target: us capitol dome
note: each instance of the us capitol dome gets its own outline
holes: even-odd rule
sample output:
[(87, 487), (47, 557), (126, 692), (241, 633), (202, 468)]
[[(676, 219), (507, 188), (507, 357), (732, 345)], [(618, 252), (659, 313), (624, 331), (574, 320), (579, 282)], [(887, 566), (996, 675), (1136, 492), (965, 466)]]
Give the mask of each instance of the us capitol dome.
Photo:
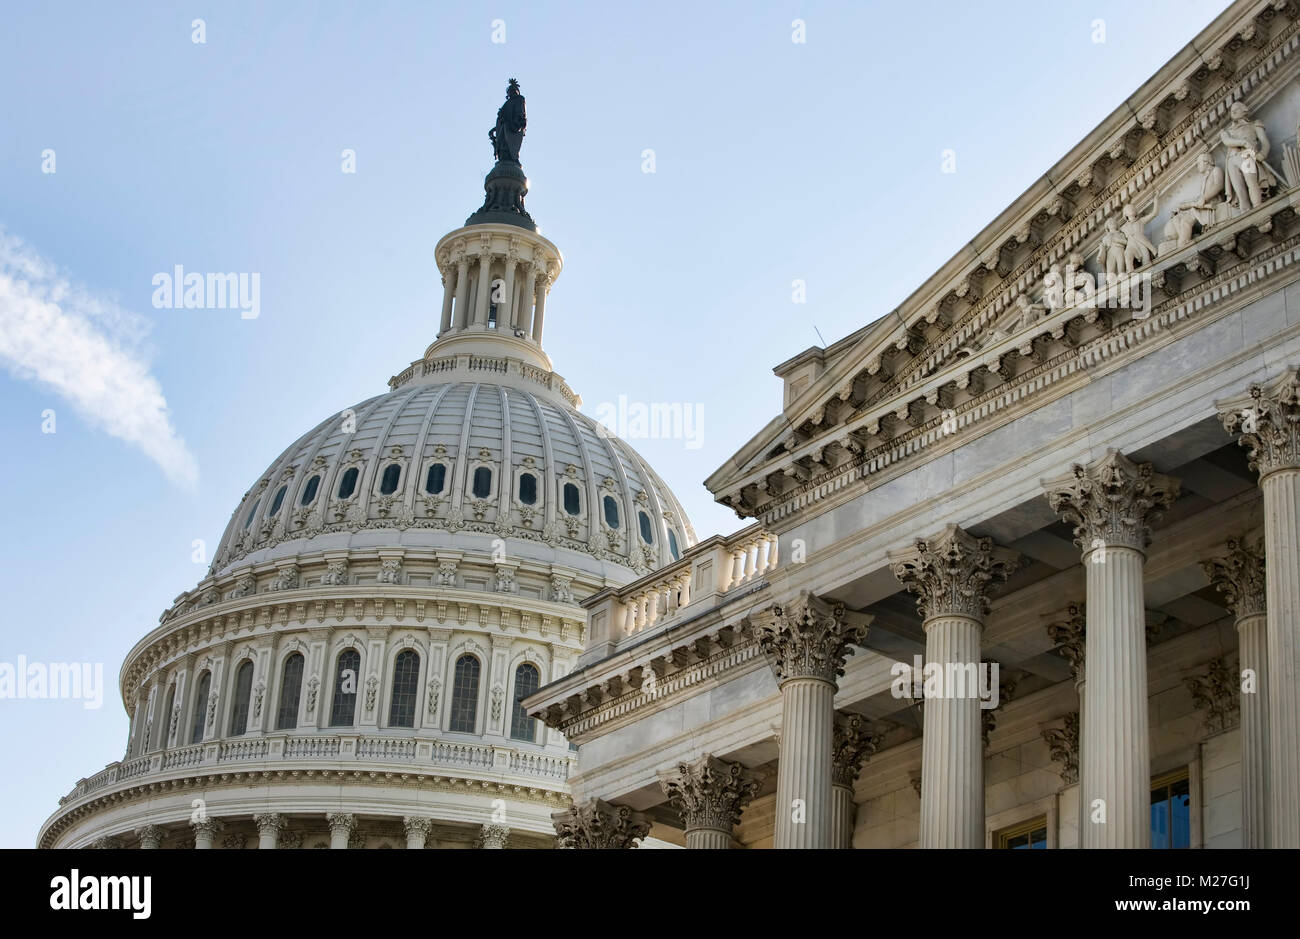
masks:
[(497, 163), (486, 179), (484, 207), (437, 243), (435, 255), (444, 288), (437, 337), (421, 356), (389, 380), (389, 391), (327, 416), (274, 458), (235, 508), (204, 580), (180, 596), (129, 653), (120, 671), (120, 689), (131, 725), (123, 759), (79, 781), (39, 831), (39, 847), (288, 848), (549, 847), (555, 843), (552, 815), (568, 808), (572, 751), (564, 737), (528, 716), (519, 701), (570, 671), (583, 648), (585, 615), (578, 601), (672, 562), (697, 539), (676, 497), (632, 448), (578, 410), (580, 399), (554, 370), (541, 344), (548, 295), (563, 266), (559, 249), (540, 234), (523, 205), (528, 183), (517, 158), (525, 123), (523, 98), (513, 80), (492, 134)]

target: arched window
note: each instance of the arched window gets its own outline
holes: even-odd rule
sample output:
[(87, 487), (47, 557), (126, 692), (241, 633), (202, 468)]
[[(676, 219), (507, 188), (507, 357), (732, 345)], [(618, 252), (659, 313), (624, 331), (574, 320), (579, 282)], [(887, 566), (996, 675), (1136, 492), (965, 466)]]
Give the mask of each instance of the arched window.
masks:
[(359, 472), (358, 468), (354, 467), (348, 469), (343, 475), (340, 481), (338, 492), (338, 498), (345, 499), (351, 497), (355, 490)]
[(670, 553), (674, 560), (678, 560), (680, 557), (680, 553), (676, 537), (674, 531), (670, 528), (667, 533), (668, 537)]
[(481, 667), (477, 657), (467, 654), (462, 656), (456, 661), (449, 731), (471, 733), (476, 732), (477, 707), (480, 671)]
[(211, 672), (205, 670), (199, 677), (195, 694), (192, 716), (191, 739), (191, 744), (202, 743), (204, 732), (207, 702), (209, 697), (211, 685)]
[(238, 668), (235, 678), (235, 685), (231, 713), (229, 735), (234, 736), (243, 735), (247, 730), (254, 667), (252, 660), (245, 660)]
[(523, 699), (535, 693), (539, 686), (539, 672), (535, 666), (526, 663), (520, 665), (515, 671), (514, 704), (511, 722), (510, 735), (512, 739), (536, 742), (536, 720), (529, 717), (522, 703)]
[(565, 483), (563, 490), (563, 502), (565, 511), (570, 515), (576, 515), (580, 514), (580, 493), (578, 487), (572, 483)]
[(425, 489), (428, 494), (438, 494), (442, 492), (445, 484), (446, 468), (444, 464), (438, 463), (430, 466), (427, 475)]
[(291, 729), (297, 727), (299, 703), (304, 665), (304, 656), (300, 653), (295, 652), (286, 659), (283, 667), (279, 706), (277, 714), (276, 730)]
[(277, 514), (281, 507), (287, 490), (287, 486), (281, 486), (275, 494), (268, 515), (273, 517)]
[(248, 529), (251, 525), (256, 513), (259, 503), (255, 501), (248, 514), (244, 525), (244, 529)]
[(312, 476), (308, 481), (300, 500), (300, 504), (305, 506), (311, 504), (315, 498), (319, 487), (320, 479), (320, 474)]
[(389, 720), (389, 727), (414, 727), (414, 721), (420, 658), (415, 651), (408, 649), (399, 653), (395, 659), (392, 686)]
[(357, 650), (349, 648), (338, 654), (331, 711), (330, 726), (353, 726), (360, 664), (360, 656)]
[(491, 494), (492, 476), (492, 470), (486, 467), (479, 467), (475, 469), (473, 476), (472, 493), (476, 498), (486, 498)]
[(619, 528), (619, 514), (617, 501), (610, 494), (603, 497), (604, 518), (609, 527), (615, 529)]
[(397, 490), (401, 474), (401, 467), (397, 464), (392, 464), (385, 468), (381, 481), (380, 492), (385, 495), (392, 494)]
[(176, 686), (174, 682), (169, 685), (165, 700), (164, 708), (160, 716), (159, 724), (160, 728), (155, 746), (164, 747), (169, 743), (168, 738), (172, 712), (174, 707)]
[(654, 544), (652, 525), (648, 516), (644, 511), (639, 511), (638, 515), (639, 529), (642, 540), (651, 545)]
[(520, 475), (518, 496), (520, 503), (531, 506), (537, 503), (537, 480), (536, 476), (530, 473), (525, 473)]

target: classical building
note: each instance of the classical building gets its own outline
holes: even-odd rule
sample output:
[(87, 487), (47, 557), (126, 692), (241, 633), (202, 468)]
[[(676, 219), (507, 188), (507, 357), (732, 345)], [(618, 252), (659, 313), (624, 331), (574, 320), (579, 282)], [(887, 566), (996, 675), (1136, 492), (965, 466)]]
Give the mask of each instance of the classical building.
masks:
[(705, 482), (714, 496), (753, 524), (735, 536), (706, 538), (651, 573), (588, 597), (584, 650), (575, 667), (525, 699), (526, 709), (579, 746), (571, 809), (555, 813), (561, 845), (628, 848), (647, 836), (689, 847), (1300, 847), (1300, 181), (1300, 8), (1294, 0), (1238, 0), (899, 307), (831, 346), (805, 350), (774, 369), (784, 383), (783, 410)]
[(513, 80), (493, 134), (498, 161), (486, 181), (485, 205), (435, 247), (444, 290), (438, 336), (421, 357), (390, 379), (388, 392), (327, 417), (276, 457), (235, 508), (206, 578), (177, 599), (128, 655), (119, 675), (122, 698), (132, 721), (123, 759), (79, 781), (39, 832), (40, 847), (546, 847), (556, 842), (551, 815), (569, 807), (570, 743), (522, 711), (520, 699), (565, 675), (585, 646), (586, 615), (577, 601), (676, 563), (696, 539), (677, 499), (633, 449), (577, 410), (580, 400), (555, 371), (541, 344), (547, 297), (563, 263), (558, 248), (539, 234), (523, 203), (528, 185), (517, 158), (524, 131), (524, 100)]

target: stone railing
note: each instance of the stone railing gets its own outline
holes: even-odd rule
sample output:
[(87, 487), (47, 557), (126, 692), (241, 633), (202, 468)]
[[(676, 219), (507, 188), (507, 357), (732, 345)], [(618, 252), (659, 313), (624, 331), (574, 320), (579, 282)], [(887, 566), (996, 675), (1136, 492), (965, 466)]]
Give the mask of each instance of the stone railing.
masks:
[(588, 653), (599, 646), (606, 654), (627, 638), (644, 635), (708, 608), (732, 594), (763, 582), (778, 565), (777, 538), (756, 525), (730, 536), (716, 536), (691, 547), (681, 559), (647, 576), (620, 587), (603, 590), (585, 603), (589, 613), (588, 634)]
[(408, 767), (438, 767), (504, 775), (519, 775), (564, 782), (572, 770), (572, 758), (489, 744), (458, 743), (419, 737), (352, 735), (278, 735), (209, 742), (161, 750), (111, 765), (93, 776), (79, 781), (76, 787), (59, 802), (64, 805), (112, 788), (114, 784), (151, 775), (181, 771), (202, 772), (234, 763), (251, 770), (250, 764), (331, 763), (403, 764)]
[(559, 375), (516, 359), (463, 354), (421, 361), (413, 364), (388, 380), (391, 391), (409, 383), (418, 376), (422, 378), (458, 370), (473, 371), (485, 371), (501, 374), (514, 373), (527, 380), (533, 382), (557, 393), (574, 408), (580, 406), (580, 400)]

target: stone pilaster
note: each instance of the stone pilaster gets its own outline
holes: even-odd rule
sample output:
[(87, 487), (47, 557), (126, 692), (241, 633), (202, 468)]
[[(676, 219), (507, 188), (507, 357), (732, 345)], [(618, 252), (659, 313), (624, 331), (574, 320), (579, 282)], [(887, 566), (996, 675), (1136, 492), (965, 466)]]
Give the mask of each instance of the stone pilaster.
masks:
[(149, 824), (136, 829), (135, 834), (139, 842), (140, 849), (159, 849), (166, 830), (158, 825)]
[(347, 849), (352, 836), (356, 830), (357, 822), (356, 816), (350, 813), (328, 813), (326, 819), (331, 835), (330, 849)]
[(1150, 463), (1136, 464), (1115, 449), (1088, 466), (1074, 465), (1070, 475), (1044, 483), (1051, 508), (1073, 526), (1076, 543), (1080, 546), (1086, 577), (1086, 625), (1085, 656), (1088, 688), (1083, 708), (1079, 798), (1087, 817), (1080, 835), (1082, 848), (1146, 848), (1150, 839), (1149, 798), (1150, 777), (1145, 615), (1143, 573), (1150, 524), (1178, 496), (1179, 484), (1173, 478), (1157, 474)]
[(651, 824), (644, 814), (625, 806), (613, 805), (599, 799), (592, 799), (565, 812), (552, 815), (559, 847), (570, 849), (614, 849), (635, 848), (638, 840), (648, 836)]
[(1076, 783), (1078, 779), (1080, 732), (1080, 717), (1078, 712), (1070, 712), (1064, 716), (1061, 727), (1045, 727), (1040, 732), (1044, 741), (1048, 746), (1051, 759), (1060, 766), (1060, 775), (1064, 784), (1069, 785)]
[(865, 639), (869, 619), (859, 614), (847, 614), (842, 603), (831, 604), (805, 591), (789, 603), (776, 604), (751, 618), (751, 631), (770, 662), (782, 695), (782, 718), (777, 786), (775, 848), (830, 848), (832, 841), (831, 750), (834, 708), (833, 699), (846, 656)]
[(213, 849), (216, 838), (224, 828), (224, 824), (220, 819), (210, 816), (190, 823), (194, 833), (195, 849)]
[(287, 824), (287, 817), (280, 813), (262, 813), (254, 815), (254, 822), (259, 834), (258, 849), (276, 849), (281, 832)]
[[(981, 848), (984, 844), (983, 744), (979, 684), (981, 630), (988, 607), (988, 589), (997, 581), (1004, 580), (1017, 567), (1018, 555), (1007, 549), (995, 546), (991, 538), (977, 538), (951, 524), (933, 538), (918, 540), (910, 551), (890, 559), (896, 577), (915, 595), (926, 635), (925, 697), (923, 720), (920, 846), (924, 848)], [(940, 679), (941, 694), (932, 694), (933, 675)]]
[(855, 804), (853, 787), (863, 763), (878, 748), (881, 737), (871, 732), (870, 722), (859, 714), (835, 714), (832, 743), (832, 849), (846, 849), (852, 846)]
[[(1079, 768), (1084, 760), (1083, 749), (1084, 743), (1083, 722), (1085, 710), (1086, 670), (1086, 603), (1071, 603), (1067, 605), (1065, 618), (1048, 626), (1050, 639), (1061, 648), (1069, 665), (1075, 682), (1078, 701), (1078, 710), (1074, 724), (1073, 764), (1061, 778), (1067, 785), (1079, 783)], [(1077, 824), (1081, 839), (1084, 827), (1088, 822), (1088, 813), (1080, 792), (1077, 801)]]
[(732, 845), (732, 833), (745, 807), (758, 792), (763, 776), (747, 769), (740, 763), (724, 761), (708, 754), (693, 762), (679, 764), (675, 771), (661, 778), (660, 783), (672, 806), (679, 813), (685, 828), (686, 845), (687, 849), (729, 849)]
[(427, 842), (427, 838), (432, 826), (432, 818), (420, 816), (404, 816), (403, 821), (405, 832), (407, 849), (425, 849)]
[(1266, 589), (1266, 562), (1261, 549), (1234, 539), (1228, 542), (1228, 554), (1201, 563), (1206, 576), (1226, 599), (1238, 633), (1238, 652), (1240, 679), (1240, 725), (1242, 780), (1243, 848), (1268, 848), (1269, 736)]
[(479, 837), (479, 846), (484, 849), (504, 849), (508, 847), (510, 829), (506, 826), (499, 824), (484, 824), (481, 829)]

